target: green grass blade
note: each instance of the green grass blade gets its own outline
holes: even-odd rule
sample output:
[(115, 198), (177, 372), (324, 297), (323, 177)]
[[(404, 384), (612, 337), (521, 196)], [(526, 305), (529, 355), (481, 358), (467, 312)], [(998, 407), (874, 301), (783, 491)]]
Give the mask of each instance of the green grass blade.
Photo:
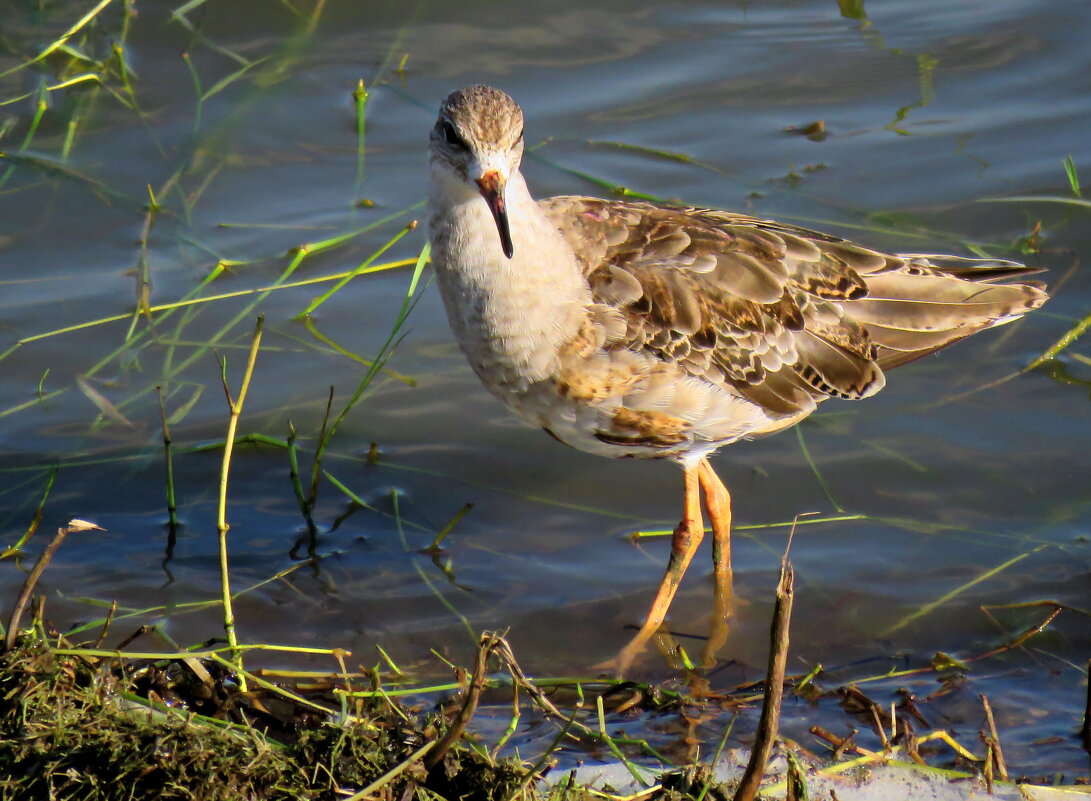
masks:
[(1035, 553), (1042, 550), (1047, 545), (1040, 545), (1030, 551), (1019, 554), (983, 572), (969, 581), (949, 591), (936, 600), (926, 603), (912, 613), (904, 617), (881, 633), (879, 637), (886, 637), (930, 613), (980, 583), (986, 581)]
[(1028, 365), (1022, 372), (1028, 372), (1039, 367), (1044, 363), (1056, 357), (1080, 337), (1091, 325), (1091, 312)]
[(365, 142), (366, 108), (369, 97), (364, 81), (360, 79), (353, 94), (355, 104), (357, 135), (357, 156), (356, 187), (358, 191), (364, 180), (365, 174), (364, 170), (365, 162)]
[(1060, 196), (1047, 196), (1049, 195), (1035, 196), (1018, 195), (1005, 197), (983, 198), (979, 199), (975, 202), (988, 203), (1047, 203), (1069, 205), (1088, 208), (1091, 208), (1091, 201), (1079, 198), (1072, 198)]
[(90, 10), (67, 30), (60, 37), (49, 44), (34, 58), (10, 68), (4, 72), (0, 72), (0, 79), (41, 61), (65, 45), (70, 38), (89, 23), (105, 9), (114, 0), (100, 0), (100, 2)]
[(1081, 187), (1075, 163), (1071, 153), (1063, 159), (1062, 164), (1069, 182), (1070, 187), (1074, 196), (1078, 198), (1082, 197)]

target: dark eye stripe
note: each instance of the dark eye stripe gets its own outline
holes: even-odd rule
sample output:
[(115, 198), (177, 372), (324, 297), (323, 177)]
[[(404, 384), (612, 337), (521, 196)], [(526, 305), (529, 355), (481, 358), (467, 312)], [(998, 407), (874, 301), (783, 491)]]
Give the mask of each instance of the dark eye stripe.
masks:
[(464, 150), (469, 150), (467, 143), (460, 137), (452, 124), (446, 121), (442, 121), (441, 127), (446, 143), (454, 147)]

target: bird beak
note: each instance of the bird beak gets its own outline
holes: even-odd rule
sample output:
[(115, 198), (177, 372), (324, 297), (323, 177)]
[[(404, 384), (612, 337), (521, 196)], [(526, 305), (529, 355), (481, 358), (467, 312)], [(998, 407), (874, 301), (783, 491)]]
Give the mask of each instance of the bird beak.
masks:
[(504, 195), (505, 181), (497, 170), (489, 170), (481, 178), (476, 180), (480, 193), (485, 200), (493, 216), (497, 226), (504, 254), (508, 259), (512, 258), (514, 251), (513, 243), (511, 237)]

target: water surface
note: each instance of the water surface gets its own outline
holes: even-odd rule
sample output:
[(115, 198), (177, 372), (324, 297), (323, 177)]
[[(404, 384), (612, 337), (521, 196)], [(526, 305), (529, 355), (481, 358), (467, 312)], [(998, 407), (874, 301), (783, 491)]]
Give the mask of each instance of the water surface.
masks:
[[(725, 449), (715, 463), (736, 498), (736, 583), (743, 605), (713, 685), (726, 690), (763, 674), (772, 590), (790, 522), (802, 513), (849, 519), (799, 526), (792, 551), (798, 582), (790, 671), (825, 666), (824, 687), (928, 664), (937, 650), (968, 659), (1045, 620), (1052, 603), (1072, 607), (1023, 647), (974, 663), (963, 681), (926, 674), (862, 685), (884, 705), (910, 690), (933, 726), (959, 729), (971, 745), (982, 722), (978, 693), (992, 697), (1014, 772), (1087, 774), (1077, 737), (1087, 680), (1089, 531), (1088, 348), (1078, 342), (1048, 369), (1013, 376), (1089, 312), (1087, 208), (1035, 202), (981, 203), (1006, 196), (1071, 194), (1060, 162), (1067, 154), (1091, 177), (1091, 53), (1085, 45), (1091, 10), (1085, 2), (868, 3), (854, 16), (827, 2), (643, 4), (607, 3), (326, 4), (318, 12), (259, 3), (208, 4), (187, 15), (194, 31), (171, 19), (169, 2), (142, 3), (125, 45), (139, 110), (126, 107), (120, 81), (54, 91), (36, 129), (33, 98), (5, 106), (1, 249), (0, 346), (115, 314), (126, 319), (26, 342), (0, 360), (0, 443), (4, 542), (20, 537), (55, 470), (33, 556), (51, 529), (78, 515), (108, 530), (70, 539), (46, 575), (47, 614), (62, 629), (102, 614), (92, 600), (135, 610), (166, 604), (164, 630), (184, 644), (219, 632), (216, 610), (184, 614), (172, 605), (217, 597), (215, 517), (220, 448), (228, 418), (212, 339), (237, 386), (257, 310), (265, 314), (266, 335), (240, 430), (285, 439), (292, 421), (308, 468), (331, 384), (340, 409), (367, 369), (328, 343), (370, 360), (387, 337), (410, 281), (409, 268), (355, 278), (311, 317), (324, 342), (294, 317), (329, 284), (237, 297), (132, 319), (145, 286), (151, 304), (266, 287), (282, 276), (290, 249), (395, 217), (339, 247), (306, 258), (293, 281), (355, 268), (422, 210), (427, 135), (439, 100), (457, 86), (486, 81), (516, 96), (528, 115), (526, 176), (536, 194), (607, 194), (608, 186), (792, 221), (894, 250), (997, 254), (1046, 267), (1057, 296), (1042, 312), (895, 372), (882, 394), (862, 404), (831, 402), (797, 430)], [(425, 288), (387, 367), (415, 383), (384, 373), (337, 431), (323, 467), (372, 508), (359, 507), (324, 477), (308, 539), (282, 448), (249, 444), (237, 450), (231, 487), (231, 563), (237, 588), (260, 582), (312, 555), (322, 558), (241, 597), (238, 612), (243, 639), (348, 648), (373, 665), (376, 644), (422, 675), (444, 674), (430, 648), (467, 663), (475, 630), (505, 627), (524, 666), (535, 674), (586, 674), (624, 643), (645, 610), (666, 560), (667, 538), (628, 539), (632, 532), (671, 528), (680, 513), (681, 477), (671, 464), (610, 462), (567, 449), (517, 423), (479, 386), (452, 343), (435, 287)], [(42, 17), (25, 10), (7, 15), (2, 72), (62, 33), (85, 9), (71, 2)], [(671, 613), (676, 633), (702, 635), (711, 600), (710, 559), (700, 551)], [(170, 535), (156, 385), (163, 386), (172, 420), (180, 528)], [(817, 709), (789, 701), (785, 733), (804, 743), (815, 720), (844, 729), (844, 715), (826, 700)], [(55, 60), (0, 78), (4, 99), (58, 82)], [(111, 8), (78, 42), (101, 58), (119, 34), (119, 11)], [(358, 161), (352, 90), (361, 77), (369, 89), (364, 164)], [(474, 505), (443, 543), (445, 572), (420, 550), (468, 503)], [(653, 716), (627, 724), (668, 749), (682, 734)], [(0, 595), (11, 599), (24, 574), (12, 559), (0, 563)], [(424, 241), (418, 228), (379, 260), (415, 258)], [(657, 681), (672, 670), (652, 653), (637, 673)], [(819, 120), (829, 133), (821, 142), (784, 131)], [(142, 245), (149, 185), (162, 208)], [(199, 104), (193, 74), (203, 90), (264, 58)], [(701, 733), (718, 743), (723, 717), (702, 724)], [(196, 289), (221, 259), (232, 264), (203, 290)], [(1039, 221), (1038, 252), (1019, 252)], [(70, 119), (77, 121), (67, 161), (61, 155)], [(101, 412), (94, 395), (108, 399), (120, 416)], [(745, 741), (756, 714), (737, 726)]]

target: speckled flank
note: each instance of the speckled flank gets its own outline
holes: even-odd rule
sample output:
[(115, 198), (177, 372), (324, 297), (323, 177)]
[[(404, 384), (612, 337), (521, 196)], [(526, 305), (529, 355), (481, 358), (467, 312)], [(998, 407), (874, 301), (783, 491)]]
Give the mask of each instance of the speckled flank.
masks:
[(611, 432), (596, 432), (596, 437), (605, 442), (620, 445), (633, 445), (661, 449), (668, 449), (686, 442), (689, 425), (681, 419), (657, 411), (637, 411), (620, 406), (611, 419)]

